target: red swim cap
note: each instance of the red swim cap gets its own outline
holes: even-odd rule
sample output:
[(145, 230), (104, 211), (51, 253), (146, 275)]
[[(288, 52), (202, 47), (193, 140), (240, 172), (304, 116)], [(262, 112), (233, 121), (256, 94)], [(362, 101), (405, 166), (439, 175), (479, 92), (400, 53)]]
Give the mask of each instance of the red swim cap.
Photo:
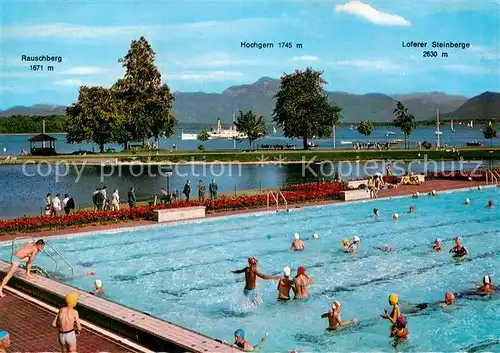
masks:
[(455, 298), (453, 293), (449, 292), (446, 292), (445, 296), (445, 300), (453, 300)]
[(254, 265), (256, 265), (258, 261), (255, 257), (249, 257), (248, 260), (249, 264)]
[(306, 271), (305, 267), (301, 266), (297, 269), (297, 274), (300, 275), (305, 275)]

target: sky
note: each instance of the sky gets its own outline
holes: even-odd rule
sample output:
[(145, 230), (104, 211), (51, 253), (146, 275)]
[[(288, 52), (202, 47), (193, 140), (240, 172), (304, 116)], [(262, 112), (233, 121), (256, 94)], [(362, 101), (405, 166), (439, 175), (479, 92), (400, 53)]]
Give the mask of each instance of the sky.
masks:
[[(360, 94), (376, 92), (388, 94), (439, 91), (471, 97), (486, 91), (500, 91), (500, 0), (438, 0), (288, 1), (284, 0), (224, 1), (149, 1), (145, 2), (119, 1), (34, 1), (2, 0), (1, 5), (0, 110), (19, 105), (46, 104), (71, 105), (77, 98), (80, 85), (96, 85), (109, 87), (125, 73), (117, 59), (127, 54), (131, 40), (145, 36), (156, 53), (156, 63), (172, 91), (194, 92), (199, 91), (218, 93), (231, 86), (252, 83), (265, 76), (274, 78), (307, 67), (323, 71), (327, 90)], [(429, 47), (433, 41), (470, 43), (471, 47), (467, 49)], [(62, 62), (24, 62), (22, 56), (62, 56)], [(274, 43), (274, 48), (241, 48), (241, 42)], [(427, 48), (403, 48), (402, 42), (428, 42)], [(438, 51), (438, 57), (424, 57), (424, 51)], [(44, 71), (33, 71), (29, 65), (44, 65)], [(279, 43), (292, 43), (292, 48), (279, 48)], [(54, 71), (47, 71), (49, 64)]]

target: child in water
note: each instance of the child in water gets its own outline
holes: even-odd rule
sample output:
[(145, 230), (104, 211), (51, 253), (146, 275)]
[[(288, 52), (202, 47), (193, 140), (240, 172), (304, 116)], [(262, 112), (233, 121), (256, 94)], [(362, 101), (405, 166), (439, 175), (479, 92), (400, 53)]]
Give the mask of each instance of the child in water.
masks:
[(322, 314), (321, 318), (328, 318), (329, 322), (329, 325), (327, 329), (329, 331), (333, 331), (340, 327), (346, 326), (357, 323), (357, 318), (342, 322), (341, 319), (340, 312), (341, 314), (341, 304), (337, 301), (333, 301), (331, 307), (331, 309), (326, 313)]
[[(235, 341), (233, 345), (241, 349), (246, 352), (252, 352), (257, 351), (263, 347), (270, 333), (266, 332), (264, 337), (261, 340), (258, 345), (254, 346), (252, 346), (249, 342), (245, 340), (245, 331), (241, 328), (237, 330), (236, 330), (234, 334)], [(224, 341), (224, 343), (228, 343), (226, 342)]]
[(396, 342), (399, 343), (403, 341), (407, 338), (408, 334), (407, 323), (404, 317), (403, 316), (399, 316), (394, 326), (392, 327), (390, 337), (394, 337), (396, 338)]
[(391, 314), (388, 314), (387, 310), (384, 309), (384, 314), (381, 314), (380, 317), (387, 319), (392, 323), (391, 329), (391, 333), (394, 328), (398, 319), (401, 315), (401, 311), (398, 305), (398, 295), (394, 293), (391, 293), (389, 297), (389, 303), (393, 308), (391, 312)]
[(105, 294), (104, 293), (103, 285), (101, 280), (97, 279), (96, 281), (95, 279), (95, 287), (94, 294), (99, 295)]
[(441, 302), (440, 305), (443, 308), (448, 306), (452, 306), (456, 305), (456, 302), (454, 294), (450, 292), (446, 292), (445, 294), (445, 298), (444, 302)]
[(444, 248), (442, 244), (442, 242), (440, 238), (436, 238), (435, 242), (432, 249), (435, 251), (443, 251), (444, 249)]

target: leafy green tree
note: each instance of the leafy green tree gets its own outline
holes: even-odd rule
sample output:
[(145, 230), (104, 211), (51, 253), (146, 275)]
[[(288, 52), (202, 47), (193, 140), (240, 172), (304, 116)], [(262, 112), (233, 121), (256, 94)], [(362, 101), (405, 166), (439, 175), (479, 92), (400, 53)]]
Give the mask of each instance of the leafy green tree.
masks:
[(395, 118), (394, 122), (394, 126), (400, 128), (403, 133), (404, 133), (405, 137), (405, 148), (408, 149), (409, 145), (408, 141), (412, 131), (416, 128), (416, 124), (414, 116), (408, 112), (408, 110), (402, 103), (398, 101), (397, 105), (393, 112)]
[(68, 143), (94, 142), (98, 145), (101, 153), (104, 153), (104, 144), (114, 142), (113, 129), (116, 123), (120, 118), (120, 113), (115, 102), (113, 93), (108, 89), (101, 87), (93, 87), (81, 86), (79, 94), (78, 101), (66, 109), (66, 113), (69, 118), (67, 126), (67, 134), (66, 138)]
[(490, 143), (492, 146), (492, 139), (496, 137), (497, 137), (497, 130), (491, 125), (487, 125), (483, 130), (483, 134), (485, 139), (490, 139)]
[(315, 71), (308, 67), (305, 71), (296, 70), (293, 74), (286, 74), (281, 77), (281, 82), (279, 90), (275, 95), (276, 101), (276, 106), (273, 112), (273, 121), (283, 128), (285, 136), (291, 138), (302, 138), (303, 142), (303, 148), (308, 150), (308, 138), (315, 136), (320, 138), (330, 136), (332, 132), (332, 126), (341, 120), (341, 108), (337, 106), (334, 102), (330, 102), (323, 89), (323, 85), (327, 83), (321, 76), (324, 73), (320, 71)]
[(133, 40), (127, 55), (119, 60), (126, 70), (126, 74), (113, 85), (113, 90), (122, 103), (122, 108), (128, 118), (121, 123), (120, 141), (126, 145), (128, 141), (137, 140), (143, 140), (146, 147), (148, 137), (154, 137), (156, 146), (160, 136), (170, 137), (174, 134), (176, 121), (172, 114), (172, 107), (174, 98), (167, 85), (161, 82), (161, 74), (155, 64), (155, 53), (146, 38), (142, 37), (138, 40)]
[(268, 132), (267, 125), (265, 120), (263, 116), (258, 117), (254, 114), (252, 110), (244, 112), (240, 110), (239, 115), (236, 120), (234, 124), (238, 132), (246, 135), (249, 141), (250, 148), (253, 142), (258, 139), (267, 136)]
[(372, 122), (370, 121), (363, 121), (358, 125), (357, 130), (361, 135), (367, 136), (371, 135), (374, 129), (374, 126)]
[(202, 131), (198, 134), (197, 139), (202, 142), (203, 142), (207, 141), (210, 137), (209, 133), (206, 131), (204, 130)]

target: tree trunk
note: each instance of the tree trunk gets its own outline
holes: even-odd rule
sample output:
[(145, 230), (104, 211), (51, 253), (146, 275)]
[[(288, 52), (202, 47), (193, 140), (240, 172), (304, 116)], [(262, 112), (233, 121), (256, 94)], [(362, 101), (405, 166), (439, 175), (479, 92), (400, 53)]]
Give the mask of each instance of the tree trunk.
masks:
[(303, 136), (303, 148), (304, 150), (308, 150), (308, 138), (307, 136)]
[(147, 148), (148, 146), (148, 139), (149, 138), (145, 137), (143, 139), (143, 148)]
[(154, 141), (156, 150), (157, 149), (159, 149), (159, 138), (158, 136), (154, 136)]
[(99, 144), (100, 153), (104, 153), (104, 144)]

